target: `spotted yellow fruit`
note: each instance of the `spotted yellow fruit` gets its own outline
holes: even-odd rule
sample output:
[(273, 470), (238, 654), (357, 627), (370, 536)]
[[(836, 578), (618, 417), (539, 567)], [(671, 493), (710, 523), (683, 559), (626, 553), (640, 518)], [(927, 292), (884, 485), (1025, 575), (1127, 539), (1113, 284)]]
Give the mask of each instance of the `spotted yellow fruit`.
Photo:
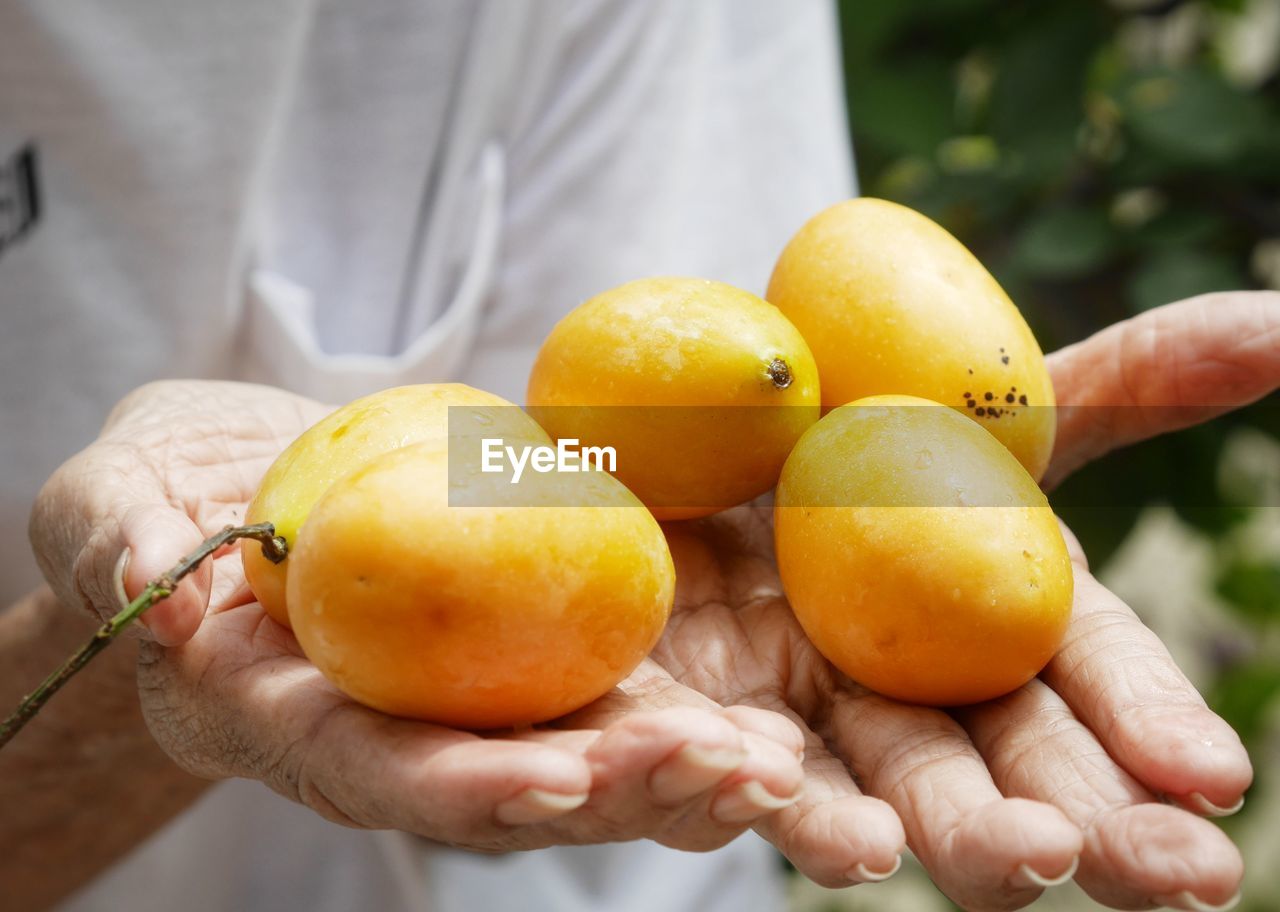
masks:
[(949, 233), (921, 213), (885, 200), (862, 198), (839, 203), (813, 217), (789, 242), (776, 264), (766, 295), (798, 328), (812, 348), (819, 369), (825, 409), (875, 394), (915, 395), (949, 405), (978, 422), (1010, 450), (1036, 481), (1043, 477), (1052, 453), (1056, 426), (1054, 393), (1041, 349), (1018, 309), (978, 260)]

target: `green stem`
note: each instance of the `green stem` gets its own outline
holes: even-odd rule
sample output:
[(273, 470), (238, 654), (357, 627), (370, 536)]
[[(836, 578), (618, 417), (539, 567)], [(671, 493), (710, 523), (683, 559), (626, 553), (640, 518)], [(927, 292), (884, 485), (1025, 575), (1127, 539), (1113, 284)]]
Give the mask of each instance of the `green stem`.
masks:
[(181, 559), (174, 567), (148, 583), (142, 593), (103, 625), (90, 640), (53, 672), (33, 691), (23, 698), (17, 709), (0, 724), (0, 750), (40, 711), (50, 697), (103, 650), (129, 625), (155, 604), (170, 596), (180, 581), (220, 548), (238, 539), (254, 539), (261, 543), (264, 555), (275, 564), (283, 561), (287, 555), (287, 545), (284, 538), (276, 535), (271, 522), (244, 526), (228, 526), (206, 540), (192, 552)]

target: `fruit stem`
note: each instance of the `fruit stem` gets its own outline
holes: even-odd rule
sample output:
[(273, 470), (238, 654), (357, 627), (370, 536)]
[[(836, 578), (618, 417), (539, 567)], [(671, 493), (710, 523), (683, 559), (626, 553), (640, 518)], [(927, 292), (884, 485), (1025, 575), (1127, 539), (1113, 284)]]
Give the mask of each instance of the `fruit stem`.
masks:
[(794, 378), (787, 363), (781, 358), (775, 357), (768, 366), (767, 371), (775, 387), (780, 390), (788, 388), (792, 383)]
[(103, 650), (130, 624), (155, 604), (170, 596), (180, 581), (220, 548), (238, 539), (253, 539), (261, 543), (264, 556), (273, 563), (279, 563), (287, 557), (288, 547), (284, 538), (276, 535), (271, 522), (244, 526), (228, 526), (206, 540), (167, 571), (149, 582), (141, 594), (107, 621), (90, 640), (40, 683), (36, 689), (24, 697), (15, 711), (0, 723), (0, 750), (41, 710), (48, 699)]

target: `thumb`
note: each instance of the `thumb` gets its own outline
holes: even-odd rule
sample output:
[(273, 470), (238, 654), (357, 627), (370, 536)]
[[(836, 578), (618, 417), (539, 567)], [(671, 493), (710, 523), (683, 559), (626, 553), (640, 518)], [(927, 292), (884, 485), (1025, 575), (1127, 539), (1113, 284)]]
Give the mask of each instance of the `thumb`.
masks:
[[(41, 490), (31, 513), (30, 536), (34, 554), (48, 583), (64, 606), (81, 607), (105, 621), (124, 607), (120, 596), (135, 598), (153, 578), (167, 570), (199, 545), (204, 536), (186, 513), (172, 504), (152, 473), (132, 455), (124, 456), (107, 448), (91, 447), (60, 468)], [(208, 604), (212, 571), (204, 565), (184, 580), (173, 594), (142, 617), (155, 639), (164, 645), (175, 645), (193, 636)]]
[[(155, 504), (140, 504), (128, 508), (120, 519), (117, 552), (111, 576), (111, 590), (122, 605), (139, 596), (149, 583), (172, 568), (185, 556), (196, 549), (205, 537), (186, 514), (169, 507)], [(159, 644), (167, 646), (177, 645), (190, 639), (198, 629), (209, 603), (212, 575), (212, 560), (207, 560), (182, 579), (169, 597), (153, 605), (139, 619)], [(103, 556), (109, 558), (112, 550), (104, 547)]]

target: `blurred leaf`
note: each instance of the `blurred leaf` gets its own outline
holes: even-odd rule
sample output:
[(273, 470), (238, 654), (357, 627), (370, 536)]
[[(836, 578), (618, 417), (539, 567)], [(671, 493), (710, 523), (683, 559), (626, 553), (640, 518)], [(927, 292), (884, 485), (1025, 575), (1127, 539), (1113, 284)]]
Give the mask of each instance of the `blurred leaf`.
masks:
[(1115, 507), (1095, 506), (1054, 506), (1055, 512), (1079, 540), (1093, 571), (1098, 572), (1114, 555), (1136, 524), (1140, 509), (1131, 503)]
[(918, 156), (905, 156), (895, 160), (890, 166), (882, 170), (871, 189), (875, 195), (887, 199), (905, 202), (924, 193), (935, 179), (936, 173), (932, 164), (925, 158)]
[(939, 145), (937, 159), (943, 171), (953, 174), (973, 174), (992, 170), (999, 161), (999, 151), (991, 137), (980, 135), (966, 135), (949, 138)]
[(1016, 246), (1014, 258), (1019, 267), (1035, 275), (1058, 278), (1075, 276), (1095, 270), (1109, 259), (1116, 247), (1116, 234), (1105, 211), (1097, 208), (1063, 207), (1042, 212), (1034, 216), (1025, 226)]
[(1192, 248), (1173, 247), (1154, 251), (1143, 259), (1130, 278), (1128, 289), (1129, 304), (1132, 312), (1141, 312), (1167, 303), (1207, 292), (1238, 289), (1247, 287), (1245, 276), (1233, 258), (1222, 254), (1206, 252)]
[(1262, 731), (1263, 722), (1272, 702), (1280, 695), (1280, 664), (1256, 659), (1225, 671), (1208, 693), (1209, 705), (1230, 724), (1247, 744), (1254, 742)]
[(839, 5), (843, 46), (847, 60), (846, 69), (855, 70), (868, 67), (874, 56), (893, 40), (902, 26), (911, 19), (913, 11), (910, 4), (884, 3), (867, 3), (856, 0), (840, 0)]
[(1095, 571), (1105, 565), (1132, 530), (1144, 505), (1152, 496), (1148, 483), (1149, 477), (1143, 470), (1143, 448), (1137, 447), (1113, 455), (1106, 460), (1089, 464), (1072, 475), (1050, 494), (1049, 499), (1055, 512), (1075, 534)]
[(1244, 617), (1255, 623), (1268, 623), (1280, 620), (1280, 563), (1269, 562), (1233, 561), (1221, 570), (1216, 583), (1216, 591)]
[(918, 59), (903, 62), (899, 67), (868, 72), (851, 84), (850, 114), (858, 124), (860, 135), (873, 141), (886, 152), (899, 155), (912, 154), (932, 157), (936, 149), (951, 134), (954, 94), (949, 66), (941, 60)]
[(1140, 245), (1152, 247), (1192, 247), (1209, 241), (1220, 235), (1226, 225), (1225, 221), (1219, 214), (1184, 205), (1160, 213), (1149, 221), (1133, 230), (1132, 237)]
[(1183, 521), (1209, 535), (1220, 535), (1247, 519), (1250, 511), (1235, 505), (1226, 503), (1219, 489), (1219, 466), (1226, 437), (1224, 427), (1231, 419), (1221, 419), (1207, 424), (1199, 425), (1148, 443), (1162, 461), (1165, 495)]
[[(1276, 440), (1280, 440), (1280, 390), (1271, 393), (1266, 397), (1235, 413), (1236, 418), (1240, 423), (1267, 433)], [(1270, 506), (1280, 506), (1280, 504), (1266, 504)]]
[(1222, 168), (1239, 162), (1268, 140), (1270, 112), (1260, 97), (1242, 92), (1229, 85), (1220, 75), (1204, 69), (1174, 71), (1151, 71), (1134, 75), (1122, 83), (1116, 99), (1135, 138), (1160, 156), (1180, 165)]
[(1087, 74), (1100, 31), (1097, 12), (1068, 7), (1048, 9), (1035, 18), (1005, 47), (997, 62), (996, 76), (990, 99), (990, 130), (1002, 147), (1014, 151), (1028, 179), (1039, 179), (1066, 168), (1075, 153), (1075, 137), (1084, 118), (1083, 95)]

